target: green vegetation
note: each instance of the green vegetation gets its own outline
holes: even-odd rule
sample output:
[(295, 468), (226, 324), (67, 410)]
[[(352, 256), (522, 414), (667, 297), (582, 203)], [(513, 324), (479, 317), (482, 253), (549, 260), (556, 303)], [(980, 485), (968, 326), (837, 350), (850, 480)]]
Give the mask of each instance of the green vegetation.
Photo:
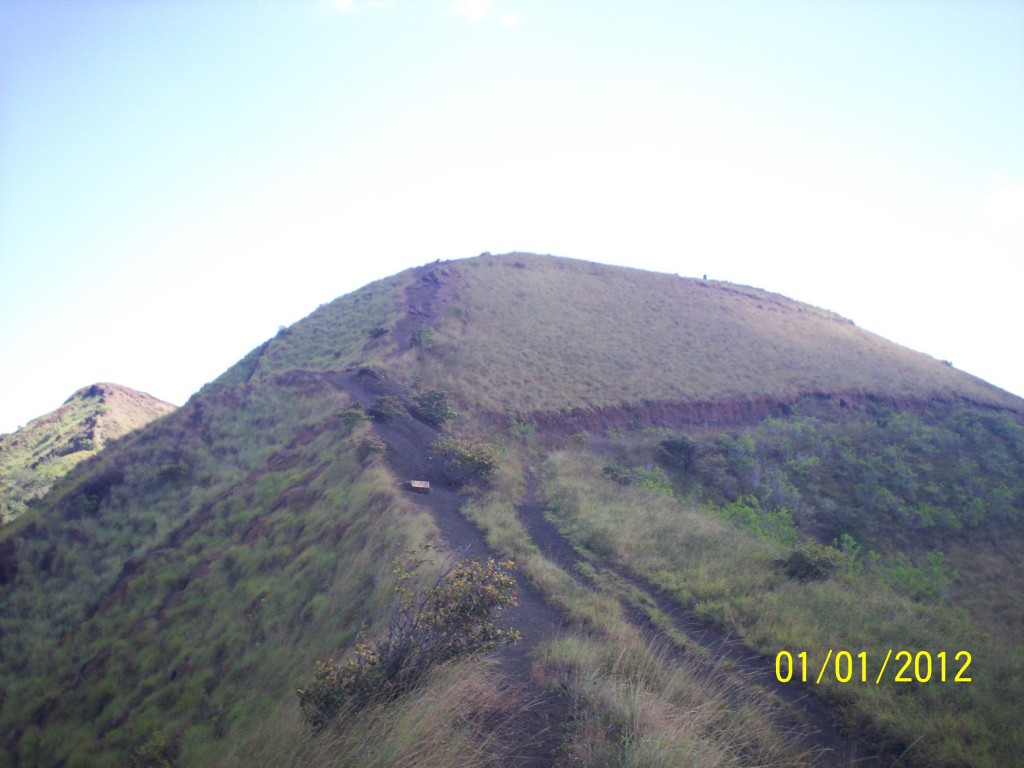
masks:
[[(610, 641), (592, 637), (568, 636), (546, 643), (540, 654), (545, 675), (567, 681), (577, 705), (573, 731), (569, 738), (566, 765), (633, 766), (640, 768), (672, 768), (689, 765), (721, 767), (759, 765), (807, 765), (812, 757), (771, 727), (768, 715), (774, 708), (771, 701), (749, 690), (731, 690), (695, 664), (674, 662), (636, 636)], [(734, 705), (728, 697), (739, 694), (746, 702), (741, 708)]]
[[(845, 535), (881, 552), (927, 549), (969, 532), (1016, 525), (1024, 516), (1024, 423), (1008, 413), (937, 403), (920, 415), (879, 404), (862, 413), (843, 409), (825, 410), (811, 400), (796, 404), (797, 413), (785, 418), (767, 419), (752, 430), (689, 442), (685, 467), (678, 461), (679, 437), (661, 443), (667, 468), (675, 468), (681, 485), (704, 501), (715, 504), (743, 501), (763, 513), (786, 510), (805, 531), (827, 542)], [(817, 412), (801, 416), (801, 407)]]
[(491, 768), (502, 763), (502, 746), (499, 742), (504, 724), (514, 722), (527, 706), (520, 702), (515, 685), (501, 675), (491, 660), (480, 656), (443, 665), (429, 673), (423, 684), (394, 702), (381, 703), (342, 713), (332, 728), (314, 736), (298, 713), (298, 706), (282, 706), (253, 727), (244, 742), (231, 748), (226, 756), (206, 764), (221, 768), (232, 766), (278, 766), (282, 768), (308, 768), (312, 766), (357, 766), (361, 768), (405, 768), (418, 765), (442, 768)]
[(796, 545), (784, 562), (784, 570), (787, 576), (802, 582), (825, 580), (841, 569), (853, 568), (854, 560), (851, 556), (835, 547), (820, 544), (814, 541), (805, 541)]
[(411, 345), (425, 350), (433, 347), (435, 342), (433, 330), (425, 326), (417, 329), (411, 336)]
[[(180, 409), (81, 463), (0, 534), (0, 764), (92, 765), (475, 766), (502, 764), (502, 752), (524, 735), (522, 686), (546, 683), (569, 697), (562, 765), (791, 765), (810, 758), (775, 716), (784, 708), (723, 663), (715, 663), (675, 625), (666, 598), (764, 654), (806, 652), (812, 666), (838, 650), (867, 653), (873, 672), (887, 651), (971, 652), (971, 683), (839, 684), (831, 674), (817, 688), (845, 725), (909, 766), (998, 766), (1018, 760), (1024, 688), (1024, 538), (1024, 402), (947, 366), (884, 341), (827, 312), (755, 289), (518, 253), (402, 273), (326, 305), (258, 347)], [(505, 638), (489, 618), (509, 601), (511, 582), (495, 562), (465, 563), (434, 582), (400, 569), (398, 606), (387, 565), (397, 553), (431, 543), (440, 564), (452, 556), (425, 505), (450, 504), (452, 487), (488, 543), (568, 621), (560, 633), (523, 637), (535, 653), (511, 680), (486, 657), (461, 653)], [(403, 493), (388, 466), (441, 467), (431, 497)], [(96, 435), (64, 432), (70, 446), (99, 445)], [(660, 648), (637, 629), (648, 619)]]
[(391, 395), (381, 395), (376, 398), (367, 411), (374, 419), (385, 421), (392, 420), (398, 420), (409, 415), (408, 409), (402, 401), (398, 397)]
[(436, 439), (431, 448), (432, 452), (448, 460), (456, 467), (472, 475), (485, 479), (491, 476), (496, 468), (497, 458), (493, 447), (486, 443), (465, 441), (452, 436), (443, 436)]
[(431, 389), (418, 394), (414, 398), (417, 412), (420, 417), (432, 424), (441, 425), (455, 418), (456, 414), (453, 408), (453, 401), (451, 393), (445, 390), (437, 389)]
[[(224, 740), (240, 740), (293, 692), (317, 660), (352, 642), (362, 616), (379, 614), (389, 598), (375, 576), (394, 549), (420, 544), (434, 534), (430, 518), (404, 509), (390, 477), (377, 464), (362, 465), (356, 452), (367, 423), (348, 418), (352, 412), (343, 395), (332, 388), (287, 376), (259, 388), (239, 387), (197, 397), (177, 413), (98, 456), (90, 467), (76, 469), (48, 500), (47, 516), (29, 515), (16, 522), (17, 573), (0, 591), (5, 609), (0, 616), (0, 674), (6, 685), (0, 704), (0, 730), (15, 737), (12, 755), (28, 764), (67, 761), (68, 765), (121, 765), (159, 735), (180, 765), (208, 764)], [(189, 483), (169, 477), (164, 468), (190, 466)]]
[(511, 453), (498, 465), (486, 493), (466, 504), (461, 512), (483, 531), (490, 546), (496, 551), (514, 561), (527, 580), (581, 629), (614, 636), (622, 627), (623, 621), (618, 601), (609, 594), (587, 588), (542, 554), (525, 529), (517, 514), (512, 500), (522, 498), (524, 491), (522, 458)]
[[(843, 685), (826, 676), (818, 689), (839, 707), (847, 724), (899, 753), (906, 749), (905, 759), (918, 766), (1004, 765), (1024, 746), (1013, 723), (1020, 717), (1017, 703), (1024, 692), (1024, 661), (1010, 644), (992, 637), (958, 608), (922, 589), (903, 590), (903, 582), (923, 575), (877, 562), (871, 566), (848, 536), (834, 547), (810, 541), (791, 544), (792, 529), (784, 525), (777, 534), (765, 535), (761, 522), (752, 525), (746, 515), (726, 514), (635, 485), (626, 487), (602, 476), (602, 457), (578, 448), (554, 452), (545, 464), (546, 490), (556, 524), (597, 565), (615, 563), (673, 595), (678, 602), (740, 637), (772, 659), (778, 651), (805, 652), (820, 665), (830, 649), (866, 650), (879, 667), (887, 649), (954, 653), (969, 650), (977, 673), (970, 684), (901, 685), (896, 683)], [(645, 444), (615, 445), (616, 455), (632, 451), (638, 463), (658, 450), (656, 434)], [(936, 560), (925, 558), (924, 577)]]
[(78, 463), (94, 455), (106, 444), (174, 410), (174, 406), (140, 392), (112, 384), (97, 384), (77, 390), (60, 408), (34, 420), (15, 433), (0, 436), (0, 525), (15, 519), (46, 494), (54, 483), (69, 472)]
[(759, 396), (787, 400), (806, 392), (878, 393), (890, 398), (968, 398), (976, 402), (1022, 409), (1021, 400), (926, 356), (898, 346), (861, 329), (837, 315), (772, 293), (725, 282), (699, 280), (548, 256), (511, 254), (448, 262), (445, 269), (458, 275), (460, 316), (444, 315), (432, 322), (432, 355), (407, 354), (404, 370), (421, 374), (430, 385), (450, 389), (460, 402), (498, 414), (510, 409), (522, 414), (667, 403), (718, 402), (735, 399), (747, 404)]
[(606, 465), (602, 470), (602, 476), (622, 485), (637, 485), (649, 490), (658, 492), (673, 496), (673, 491), (661, 469), (657, 467), (646, 468), (638, 467), (627, 468), (616, 465)]
[(368, 435), (359, 441), (357, 449), (357, 455), (361, 461), (365, 461), (372, 456), (378, 456), (384, 454), (386, 450), (386, 443), (381, 439), (375, 435)]
[[(743, 684), (742, 679), (722, 680), (694, 657), (670, 658), (669, 649), (650, 644), (626, 618), (623, 608), (644, 600), (598, 564), (588, 562), (573, 576), (542, 555), (531, 539), (509, 499), (524, 496), (524, 454), (511, 449), (499, 465), (488, 492), (465, 506), (463, 512), (481, 528), (492, 548), (516, 560), (519, 569), (551, 604), (557, 605), (572, 622), (572, 628), (539, 648), (535, 672), (551, 684), (566, 688), (573, 700), (574, 720), (559, 765), (599, 765), (664, 767), (693, 764), (716, 766), (799, 764), (808, 756), (795, 734), (782, 731), (774, 720), (779, 708), (763, 692)], [(650, 612), (657, 624), (664, 621)]]
[(426, 560), (410, 551), (393, 563), (395, 601), (383, 632), (371, 642), (357, 641), (352, 657), (341, 664), (317, 662), (314, 683), (298, 692), (304, 717), (315, 730), (322, 730), (336, 720), (339, 714), (394, 699), (414, 689), (429, 672), (445, 662), (474, 655), (521, 638), (517, 631), (500, 629), (494, 622), (501, 610), (516, 603), (517, 584), (510, 571), (514, 566), (511, 561), (483, 563), (474, 559), (461, 560), (444, 569), (428, 587), (414, 587), (410, 581)]

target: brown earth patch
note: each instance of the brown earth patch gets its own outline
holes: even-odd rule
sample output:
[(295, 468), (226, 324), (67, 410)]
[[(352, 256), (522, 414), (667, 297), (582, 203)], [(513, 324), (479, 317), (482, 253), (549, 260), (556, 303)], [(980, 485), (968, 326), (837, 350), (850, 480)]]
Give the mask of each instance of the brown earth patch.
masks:
[(430, 326), (453, 302), (458, 281), (458, 273), (454, 266), (439, 262), (413, 270), (414, 281), (405, 289), (405, 310), (400, 320), (396, 322), (392, 330), (393, 339), (400, 353), (411, 349), (413, 345), (413, 336), (418, 329)]
[[(862, 411), (874, 406), (889, 407), (921, 414), (935, 403), (948, 401), (936, 398), (928, 399), (897, 398), (859, 392), (806, 392), (787, 397), (757, 396), (732, 398), (718, 401), (654, 401), (552, 411), (537, 411), (515, 414), (519, 422), (536, 424), (538, 436), (550, 440), (585, 433), (597, 434), (613, 430), (624, 432), (649, 428), (662, 428), (701, 432), (715, 432), (754, 426), (766, 418), (780, 418), (792, 414), (797, 405), (803, 414), (823, 413), (837, 409)], [(504, 427), (508, 425), (508, 414), (485, 411), (480, 417), (487, 423)], [(1001, 409), (960, 398), (956, 401), (979, 408)]]
[[(527, 582), (520, 580), (517, 606), (505, 611), (504, 619), (522, 634), (522, 641), (503, 648), (496, 655), (503, 669), (514, 682), (522, 704), (520, 716), (504, 725), (499, 734), (500, 765), (521, 768), (545, 768), (554, 764), (562, 747), (567, 726), (572, 716), (572, 702), (563, 692), (538, 683), (533, 679), (531, 654), (537, 643), (553, 636), (567, 628), (566, 618)], [(373, 429), (387, 445), (386, 459), (393, 474), (402, 480), (430, 478), (431, 494), (409, 494), (409, 502), (428, 509), (449, 549), (460, 557), (503, 559), (486, 544), (484, 533), (459, 512), (465, 500), (458, 494), (459, 478), (448, 471), (440, 458), (430, 456), (428, 448), (441, 433), (436, 426), (410, 418), (374, 422)], [(330, 374), (324, 378), (348, 394), (353, 401), (368, 405), (380, 394), (397, 392), (384, 374), (369, 368), (354, 372)]]

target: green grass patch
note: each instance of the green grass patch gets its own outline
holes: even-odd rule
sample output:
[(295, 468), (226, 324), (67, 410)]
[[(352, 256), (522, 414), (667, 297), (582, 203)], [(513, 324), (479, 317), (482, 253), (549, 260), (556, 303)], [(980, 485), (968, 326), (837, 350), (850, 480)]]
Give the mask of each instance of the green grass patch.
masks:
[(787, 573), (788, 548), (780, 542), (735, 527), (698, 507), (640, 488), (626, 488), (601, 477), (601, 458), (578, 450), (558, 452), (545, 465), (546, 491), (557, 523), (566, 535), (661, 587), (671, 592), (680, 603), (745, 638), (748, 643), (773, 658), (778, 651), (804, 652), (821, 663), (830, 650), (867, 651), (879, 666), (888, 649), (955, 653), (965, 649), (972, 652), (979, 673), (970, 684), (897, 684), (890, 679), (881, 685), (842, 685), (827, 676), (819, 690), (839, 706), (854, 731), (869, 734), (897, 752), (907, 748), (906, 758), (914, 765), (960, 765), (997, 766), (1012, 760), (1021, 738), (1011, 724), (1020, 717), (1020, 694), (1024, 692), (1024, 664), (1018, 654), (986, 637), (964, 612), (946, 603), (917, 601), (891, 588), (884, 573), (841, 566), (843, 552), (834, 552), (841, 562), (810, 579)]

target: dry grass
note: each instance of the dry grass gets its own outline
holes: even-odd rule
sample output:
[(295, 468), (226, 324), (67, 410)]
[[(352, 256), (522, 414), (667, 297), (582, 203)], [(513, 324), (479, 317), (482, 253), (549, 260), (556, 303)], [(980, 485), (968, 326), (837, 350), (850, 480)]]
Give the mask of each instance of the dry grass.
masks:
[(894, 669), (882, 684), (838, 684), (830, 674), (816, 690), (837, 703), (853, 730), (898, 750), (912, 744), (906, 756), (910, 764), (936, 766), (996, 766), (1005, 764), (1022, 744), (1012, 724), (1019, 720), (1024, 668), (1019, 653), (990, 639), (960, 611), (947, 605), (918, 603), (893, 591), (883, 580), (869, 572), (845, 572), (823, 581), (801, 583), (787, 578), (777, 564), (784, 551), (778, 544), (754, 539), (695, 508), (659, 494), (623, 488), (600, 478), (600, 458), (580, 450), (555, 453), (546, 466), (547, 491), (558, 526), (570, 537), (603, 559), (616, 562), (673, 594), (680, 603), (733, 632), (773, 659), (778, 650), (806, 651), (810, 660), (821, 664), (829, 650), (866, 651), (876, 673), (888, 649), (954, 654), (961, 649), (971, 651), (977, 673), (970, 684), (896, 685)]
[(574, 729), (565, 745), (565, 765), (638, 766), (681, 766), (794, 765), (806, 755), (796, 734), (778, 731), (770, 702), (752, 687), (737, 688), (740, 682), (713, 675), (709, 668), (680, 658), (670, 660), (643, 640), (638, 629), (626, 620), (618, 594), (622, 586), (603, 578), (594, 570), (595, 587), (586, 587), (540, 553), (519, 520), (509, 498), (521, 498), (523, 490), (522, 451), (511, 448), (489, 492), (462, 509), (483, 530), (491, 547), (514, 560), (532, 584), (574, 621), (577, 632), (542, 644), (535, 676), (548, 684), (568, 686), (578, 705)]
[(801, 765), (810, 763), (812, 755), (799, 746), (797, 734), (779, 732), (766, 718), (767, 702), (716, 677), (691, 662), (670, 659), (635, 635), (613, 643), (597, 638), (562, 637), (544, 645), (540, 655), (545, 673), (566, 680), (579, 705), (574, 730), (568, 750), (566, 764), (661, 768)]
[(445, 267), (457, 274), (457, 299), (448, 314), (433, 323), (435, 344), (420, 370), (420, 354), (409, 354), (406, 364), (437, 386), (454, 390), (462, 401), (498, 413), (509, 407), (523, 413), (582, 407), (618, 406), (622, 403), (716, 401), (763, 396), (791, 398), (802, 392), (855, 392), (921, 399), (960, 396), (1022, 409), (1022, 401), (929, 357), (886, 341), (829, 312), (757, 289), (546, 256), (514, 254), (450, 262)]
[(508, 746), (500, 741), (501, 734), (527, 704), (496, 668), (492, 660), (480, 657), (443, 666), (432, 674), (427, 684), (392, 704), (345, 713), (321, 735), (313, 735), (303, 722), (294, 703), (290, 703), (275, 717), (242, 736), (243, 740), (217, 761), (216, 767), (271, 765), (280, 768), (478, 768), (501, 766), (501, 756)]

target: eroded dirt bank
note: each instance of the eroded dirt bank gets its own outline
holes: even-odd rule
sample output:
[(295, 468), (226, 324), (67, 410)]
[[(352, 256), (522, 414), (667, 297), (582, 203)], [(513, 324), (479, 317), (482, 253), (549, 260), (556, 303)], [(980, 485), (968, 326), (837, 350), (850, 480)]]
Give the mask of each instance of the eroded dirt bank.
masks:
[[(711, 401), (649, 401), (608, 406), (521, 413), (514, 414), (519, 421), (536, 425), (538, 437), (554, 438), (581, 433), (601, 434), (609, 430), (626, 431), (649, 428), (663, 428), (687, 431), (720, 431), (754, 426), (766, 418), (780, 418), (793, 414), (795, 410), (806, 415), (822, 415), (835, 410), (865, 411), (874, 408), (882, 408), (923, 413), (936, 403), (953, 401), (936, 398), (922, 399), (884, 397), (868, 393), (848, 392), (802, 392), (791, 397), (753, 396)], [(486, 412), (481, 415), (484, 422), (507, 427), (509, 419), (506, 413)], [(955, 402), (980, 408), (992, 407), (962, 399)]]

